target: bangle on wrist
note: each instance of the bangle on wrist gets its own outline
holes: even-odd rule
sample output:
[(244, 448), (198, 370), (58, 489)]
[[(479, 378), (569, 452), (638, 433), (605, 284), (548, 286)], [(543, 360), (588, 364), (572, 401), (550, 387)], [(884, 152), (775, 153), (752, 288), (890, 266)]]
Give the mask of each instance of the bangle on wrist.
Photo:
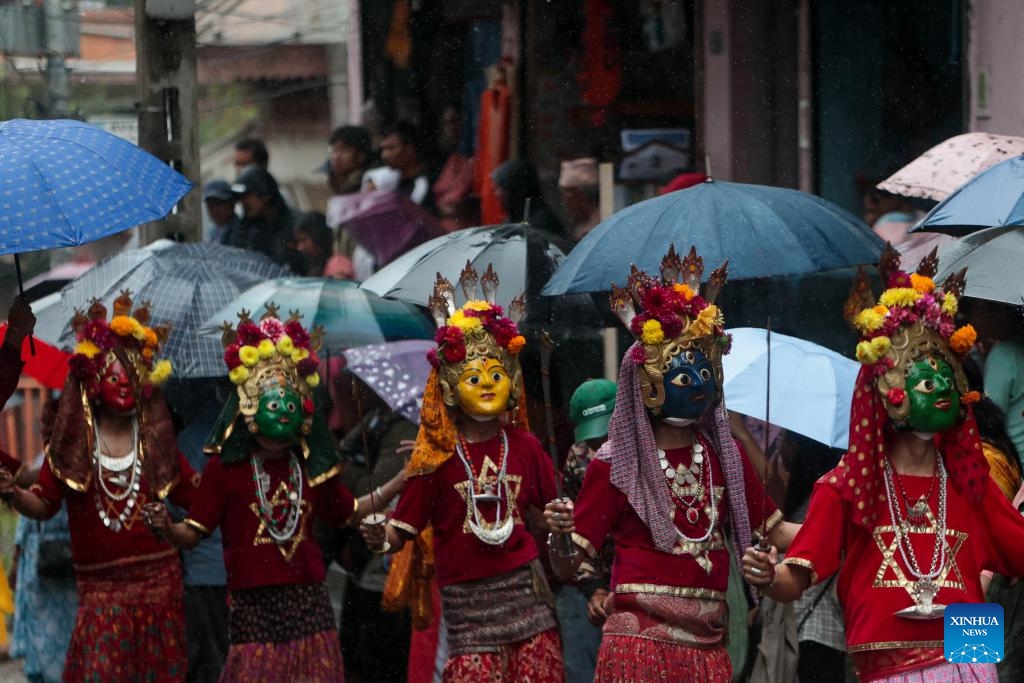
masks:
[(380, 486), (378, 485), (375, 490), (375, 492), (378, 498), (382, 501), (383, 501), (385, 497)]

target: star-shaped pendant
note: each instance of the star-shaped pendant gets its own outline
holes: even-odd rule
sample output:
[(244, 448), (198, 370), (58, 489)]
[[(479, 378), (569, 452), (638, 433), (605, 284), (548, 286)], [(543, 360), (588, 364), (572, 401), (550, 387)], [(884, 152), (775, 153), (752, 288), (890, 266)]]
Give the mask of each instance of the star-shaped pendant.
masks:
[[(286, 561), (290, 562), (300, 544), (305, 538), (305, 523), (310, 507), (308, 502), (304, 499), (300, 503), (301, 508), (299, 520), (295, 532), (292, 537), (284, 541), (278, 542), (268, 532), (266, 524), (257, 502), (250, 503), (249, 507), (256, 516), (259, 522), (253, 541), (253, 546), (271, 543), (275, 544)], [(284, 505), (294, 505), (294, 502), (289, 500), (289, 488), (283, 480), (275, 490), (273, 497), (268, 500), (271, 510), (275, 510)]]

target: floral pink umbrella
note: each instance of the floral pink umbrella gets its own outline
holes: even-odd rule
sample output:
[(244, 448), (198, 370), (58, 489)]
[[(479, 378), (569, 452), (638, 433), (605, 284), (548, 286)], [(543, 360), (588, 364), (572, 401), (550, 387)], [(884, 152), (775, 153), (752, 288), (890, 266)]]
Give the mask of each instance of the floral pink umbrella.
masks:
[(982, 132), (975, 132), (955, 136), (933, 147), (876, 186), (880, 190), (902, 196), (942, 201), (973, 177), (1004, 160), (1024, 154), (1024, 137), (1008, 136)]

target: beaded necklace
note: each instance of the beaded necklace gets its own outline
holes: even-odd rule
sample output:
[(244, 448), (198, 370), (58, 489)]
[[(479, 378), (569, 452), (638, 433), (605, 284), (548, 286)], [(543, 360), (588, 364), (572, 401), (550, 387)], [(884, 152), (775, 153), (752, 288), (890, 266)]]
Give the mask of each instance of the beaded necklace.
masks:
[(270, 476), (264, 471), (262, 458), (251, 454), (251, 461), (260, 515), (270, 537), (279, 544), (289, 541), (297, 531), (302, 510), (303, 484), (301, 465), (294, 453), (290, 453), (290, 470), (284, 509), (280, 514), (275, 514), (275, 507), (268, 499), (267, 494), (271, 487)]
[[(132, 418), (132, 449), (126, 456), (117, 457), (102, 452), (100, 444), (105, 442), (100, 433), (98, 421), (94, 421), (94, 460), (96, 471), (95, 503), (98, 516), (105, 527), (115, 533), (120, 532), (135, 508), (141, 487), (142, 462), (138, 455), (138, 419)], [(125, 502), (121, 512), (114, 516), (109, 514), (104, 498), (113, 502)], [(106, 481), (106, 472), (114, 473), (114, 484), (123, 486), (122, 491), (114, 491)], [(129, 469), (128, 479), (121, 473)]]
[[(705, 533), (698, 537), (690, 537), (676, 527), (677, 536), (682, 540), (694, 543), (703, 543), (710, 538), (717, 523), (718, 512), (713, 497), (713, 469), (709, 463), (704, 467), (704, 454), (706, 450), (695, 431), (692, 449), (692, 461), (689, 468), (675, 467), (670, 466), (663, 450), (658, 450), (660, 464), (665, 474), (671, 497), (676, 505), (685, 511), (685, 517), (690, 524), (696, 525), (706, 494), (711, 498), (708, 527)], [(683, 492), (686, 484), (697, 487), (693, 496), (686, 496)]]
[[(478, 539), (490, 545), (502, 545), (511, 535), (514, 525), (513, 514), (511, 507), (513, 503), (506, 478), (508, 445), (506, 431), (499, 427), (500, 442), (499, 463), (499, 471), (495, 481), (482, 487), (481, 492), (477, 493), (478, 476), (474, 473), (471, 460), (468, 455), (469, 448), (460, 429), (457, 435), (456, 452), (464, 467), (467, 477), (467, 500), (472, 516), (469, 525), (471, 531)], [(479, 511), (478, 502), (497, 503), (495, 523), (488, 528)], [(502, 519), (501, 489), (505, 491), (506, 506), (505, 517)]]

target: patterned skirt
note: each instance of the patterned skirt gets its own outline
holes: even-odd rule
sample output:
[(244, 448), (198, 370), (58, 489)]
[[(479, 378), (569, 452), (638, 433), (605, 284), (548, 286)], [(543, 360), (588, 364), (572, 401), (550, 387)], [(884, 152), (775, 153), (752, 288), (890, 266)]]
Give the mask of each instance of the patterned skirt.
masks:
[(65, 662), (64, 681), (71, 683), (93, 682), (100, 683), (147, 681), (158, 683), (184, 680), (187, 666), (184, 630), (183, 589), (180, 561), (174, 551), (147, 558), (139, 558), (93, 570), (76, 568), (79, 603), (75, 626)]
[(221, 683), (264, 681), (302, 681), (306, 683), (345, 683), (340, 643), (325, 583), (270, 586), (231, 592), (230, 636), (231, 642), (221, 679)]
[(885, 683), (998, 683), (1000, 679), (997, 674), (996, 664), (963, 664), (946, 662), (913, 671), (884, 678), (873, 680)]
[(594, 681), (602, 683), (659, 682), (730, 683), (732, 675), (731, 663), (724, 645), (728, 612), (727, 603), (719, 600), (644, 593), (614, 594), (611, 614), (606, 621)]

